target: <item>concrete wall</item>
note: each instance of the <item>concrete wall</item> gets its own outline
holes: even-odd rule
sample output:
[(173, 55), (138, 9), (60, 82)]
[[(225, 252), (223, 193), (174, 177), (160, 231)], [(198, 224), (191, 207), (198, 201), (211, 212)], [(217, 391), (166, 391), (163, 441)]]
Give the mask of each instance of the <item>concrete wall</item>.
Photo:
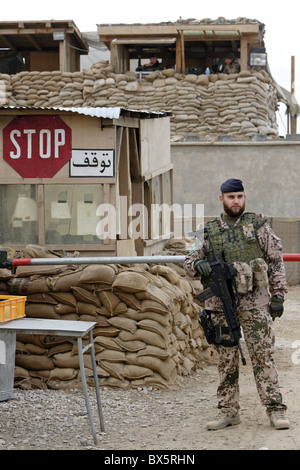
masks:
[(265, 214), (271, 217), (292, 218), (300, 218), (300, 142), (276, 141), (268, 141), (264, 142), (231, 142), (197, 143), (192, 142), (182, 143), (172, 143), (171, 152), (174, 169), (174, 203), (185, 204), (204, 204), (204, 217), (218, 216), (222, 209), (219, 198), (221, 183), (227, 179), (232, 177), (241, 179), (244, 183), (247, 199), (246, 206), (247, 210)]
[[(246, 195), (246, 210), (264, 214), (270, 217), (268, 221), (282, 241), (284, 253), (300, 253), (300, 142), (279, 141), (281, 142), (239, 143), (216, 143), (210, 144), (182, 143), (172, 144), (171, 152), (174, 171), (174, 203), (182, 204), (204, 204), (204, 217), (211, 217), (221, 214), (222, 206), (218, 198), (221, 183), (231, 177), (240, 178), (244, 183)], [(288, 285), (295, 285), (300, 283), (300, 263), (294, 262), (285, 262)], [(193, 229), (195, 229), (195, 220), (193, 220)]]

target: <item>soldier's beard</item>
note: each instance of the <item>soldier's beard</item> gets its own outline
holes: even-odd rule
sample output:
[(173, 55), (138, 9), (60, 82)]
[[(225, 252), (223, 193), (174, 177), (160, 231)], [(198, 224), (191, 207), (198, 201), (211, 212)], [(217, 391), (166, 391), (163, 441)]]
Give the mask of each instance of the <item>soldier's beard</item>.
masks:
[(230, 208), (223, 200), (223, 205), (225, 213), (230, 217), (236, 217), (241, 216), (245, 209), (245, 201), (244, 201), (242, 206)]

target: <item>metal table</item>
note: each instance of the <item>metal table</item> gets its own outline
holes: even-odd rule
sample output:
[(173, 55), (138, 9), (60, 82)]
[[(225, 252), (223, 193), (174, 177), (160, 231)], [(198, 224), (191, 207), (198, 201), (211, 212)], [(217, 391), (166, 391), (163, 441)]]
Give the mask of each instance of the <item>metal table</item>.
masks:
[[(96, 394), (99, 418), (101, 431), (104, 431), (104, 424), (102, 410), (98, 377), (96, 367), (95, 353), (93, 337), (93, 329), (97, 322), (61, 320), (46, 319), (26, 318), (21, 318), (0, 324), (0, 332), (13, 334), (16, 338), (16, 333), (22, 333), (43, 335), (48, 334), (60, 336), (64, 337), (73, 344), (77, 344), (83, 390), (91, 428), (93, 437), (95, 444), (97, 443), (97, 437), (88, 393), (84, 365), (83, 353), (90, 349), (91, 351), (91, 357)], [(83, 347), (82, 338), (88, 334), (89, 339), (89, 344)]]
[(141, 81), (143, 76), (143, 75), (147, 75), (152, 73), (154, 71), (147, 71), (149, 72), (145, 71), (138, 71), (136, 72), (138, 76), (139, 74), (139, 81)]

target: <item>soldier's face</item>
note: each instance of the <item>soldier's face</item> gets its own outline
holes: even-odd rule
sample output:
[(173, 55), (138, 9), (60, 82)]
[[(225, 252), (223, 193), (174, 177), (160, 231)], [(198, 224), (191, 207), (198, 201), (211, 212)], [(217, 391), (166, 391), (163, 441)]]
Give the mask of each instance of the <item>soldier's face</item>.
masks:
[(244, 212), (245, 208), (245, 202), (246, 196), (244, 192), (233, 192), (231, 193), (223, 193), (219, 198), (220, 200), (223, 204), (224, 210), (226, 214), (232, 217), (238, 216), (242, 214)]

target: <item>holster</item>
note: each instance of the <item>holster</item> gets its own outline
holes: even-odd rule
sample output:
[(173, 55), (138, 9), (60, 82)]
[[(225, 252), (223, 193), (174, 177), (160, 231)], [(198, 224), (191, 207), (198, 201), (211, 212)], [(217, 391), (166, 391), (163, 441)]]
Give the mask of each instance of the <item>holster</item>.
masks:
[(215, 312), (205, 309), (199, 313), (199, 322), (203, 329), (206, 339), (209, 344), (220, 345), (226, 347), (230, 347), (238, 345), (238, 341), (234, 341), (230, 339), (224, 339), (222, 335), (229, 335), (229, 328), (218, 323), (213, 323), (211, 316), (212, 313), (219, 313)]

